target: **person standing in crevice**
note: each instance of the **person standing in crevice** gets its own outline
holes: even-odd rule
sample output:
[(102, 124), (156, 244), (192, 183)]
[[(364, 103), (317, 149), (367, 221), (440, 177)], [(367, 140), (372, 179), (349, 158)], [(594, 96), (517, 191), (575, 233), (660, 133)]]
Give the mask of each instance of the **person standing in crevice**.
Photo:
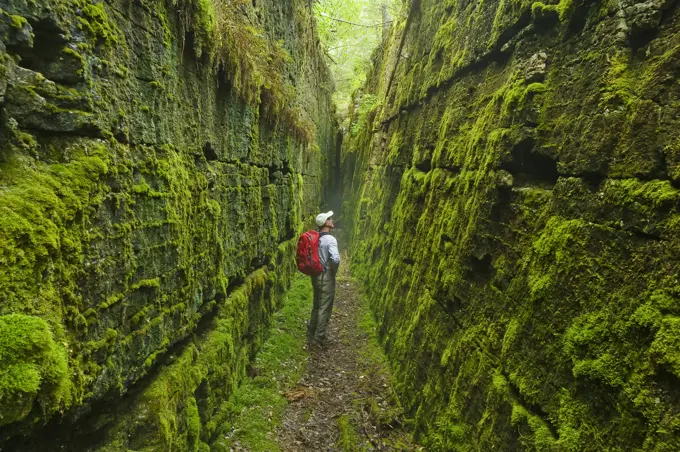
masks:
[(328, 345), (328, 340), (326, 332), (331, 315), (334, 301), (336, 276), (340, 263), (340, 257), (337, 240), (330, 233), (335, 227), (332, 219), (333, 211), (325, 213), (319, 214), (316, 218), (316, 224), (319, 229), (319, 236), (318, 252), (323, 271), (317, 275), (311, 276), (314, 296), (312, 313), (307, 328), (307, 336), (312, 345), (316, 345), (324, 347)]

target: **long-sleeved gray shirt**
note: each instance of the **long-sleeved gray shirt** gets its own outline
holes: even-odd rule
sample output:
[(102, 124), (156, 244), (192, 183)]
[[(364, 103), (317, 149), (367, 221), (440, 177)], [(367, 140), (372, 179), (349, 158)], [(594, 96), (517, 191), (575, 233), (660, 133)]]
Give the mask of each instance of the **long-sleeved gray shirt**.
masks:
[(338, 267), (340, 263), (340, 258), (337, 239), (328, 233), (321, 233), (321, 236), (319, 240), (319, 258), (322, 265), (326, 270), (329, 266), (329, 261), (332, 263), (334, 268)]

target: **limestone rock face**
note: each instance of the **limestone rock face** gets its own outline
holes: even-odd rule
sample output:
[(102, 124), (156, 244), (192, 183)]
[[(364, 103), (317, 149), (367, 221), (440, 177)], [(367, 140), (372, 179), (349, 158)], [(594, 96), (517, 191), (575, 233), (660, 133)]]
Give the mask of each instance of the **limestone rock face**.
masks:
[(382, 49), (357, 108), (343, 151), (346, 224), (350, 226), (353, 270), (364, 281), (408, 411), (415, 416), (419, 439), (428, 450), (525, 450), (575, 451), (680, 449), (680, 86), (680, 9), (677, 1), (617, 2), (408, 1), (408, 19), (393, 27), (393, 37)]
[[(318, 47), (306, 1), (239, 2), (235, 14), (224, 14), (211, 1), (103, 0), (2, 0), (0, 10), (0, 450), (207, 450), (227, 427), (225, 405), (234, 385), (240, 380), (293, 273), (295, 238), (324, 197), (337, 138), (330, 102), (331, 81)], [(215, 35), (222, 28), (236, 34)]]

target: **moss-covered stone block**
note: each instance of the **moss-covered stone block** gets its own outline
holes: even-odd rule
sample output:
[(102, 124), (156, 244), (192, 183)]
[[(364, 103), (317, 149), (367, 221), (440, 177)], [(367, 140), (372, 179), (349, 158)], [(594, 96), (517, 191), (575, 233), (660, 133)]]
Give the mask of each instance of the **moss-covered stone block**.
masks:
[[(40, 374), (50, 360), (36, 349), (12, 364), (5, 387), (14, 407), (1, 423), (0, 447), (18, 450), (78, 447), (95, 450), (99, 447), (157, 450), (168, 444), (178, 450), (205, 450), (218, 423), (219, 410), (257, 346), (293, 270), (291, 243), (324, 198), (336, 141), (336, 125), (328, 94), (317, 82), (330, 80), (312, 28), (295, 23), (312, 20), (303, 2), (225, 5), (223, 11), (210, 1), (35, 2), (19, 0), (4, 3), (0, 16), (0, 317), (19, 316), (35, 319), (36, 335), (46, 331), (42, 350), (66, 350), (54, 367), (68, 369), (62, 374)], [(213, 354), (210, 363), (201, 361), (200, 380), (181, 400), (149, 402), (148, 391), (179, 355), (190, 349)], [(218, 378), (231, 382), (212, 393), (200, 385), (215, 366), (223, 368)], [(131, 440), (88, 434), (124, 428), (136, 432)], [(153, 406), (158, 419), (173, 411), (169, 421), (132, 422)], [(191, 374), (199, 361), (188, 359), (181, 373)], [(250, 45), (234, 45), (234, 32), (246, 39)], [(219, 329), (225, 334), (212, 336), (210, 348), (203, 339)], [(11, 364), (3, 354), (0, 364)], [(247, 282), (253, 287), (238, 291)]]
[(430, 450), (670, 450), (677, 448), (678, 396), (674, 354), (676, 306), (678, 301), (678, 189), (675, 171), (678, 86), (672, 79), (677, 67), (677, 6), (666, 9), (664, 22), (647, 35), (622, 31), (623, 6), (548, 2), (438, 2), (422, 0), (409, 13), (409, 21), (383, 49), (363, 93), (381, 106), (377, 117), (356, 114), (351, 120), (353, 130), (343, 149), (343, 167), (346, 172), (344, 215), (348, 215), (353, 271), (364, 283), (407, 410), (415, 416), (416, 436)]

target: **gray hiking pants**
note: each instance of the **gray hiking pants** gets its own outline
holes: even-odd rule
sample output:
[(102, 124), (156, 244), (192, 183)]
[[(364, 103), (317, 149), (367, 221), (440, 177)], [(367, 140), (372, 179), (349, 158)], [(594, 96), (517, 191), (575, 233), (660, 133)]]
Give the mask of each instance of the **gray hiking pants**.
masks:
[(327, 271), (312, 277), (312, 283), (314, 295), (313, 306), (310, 320), (307, 329), (307, 334), (309, 338), (321, 343), (326, 340), (326, 331), (331, 315), (334, 301), (336, 276), (334, 270), (327, 270)]

